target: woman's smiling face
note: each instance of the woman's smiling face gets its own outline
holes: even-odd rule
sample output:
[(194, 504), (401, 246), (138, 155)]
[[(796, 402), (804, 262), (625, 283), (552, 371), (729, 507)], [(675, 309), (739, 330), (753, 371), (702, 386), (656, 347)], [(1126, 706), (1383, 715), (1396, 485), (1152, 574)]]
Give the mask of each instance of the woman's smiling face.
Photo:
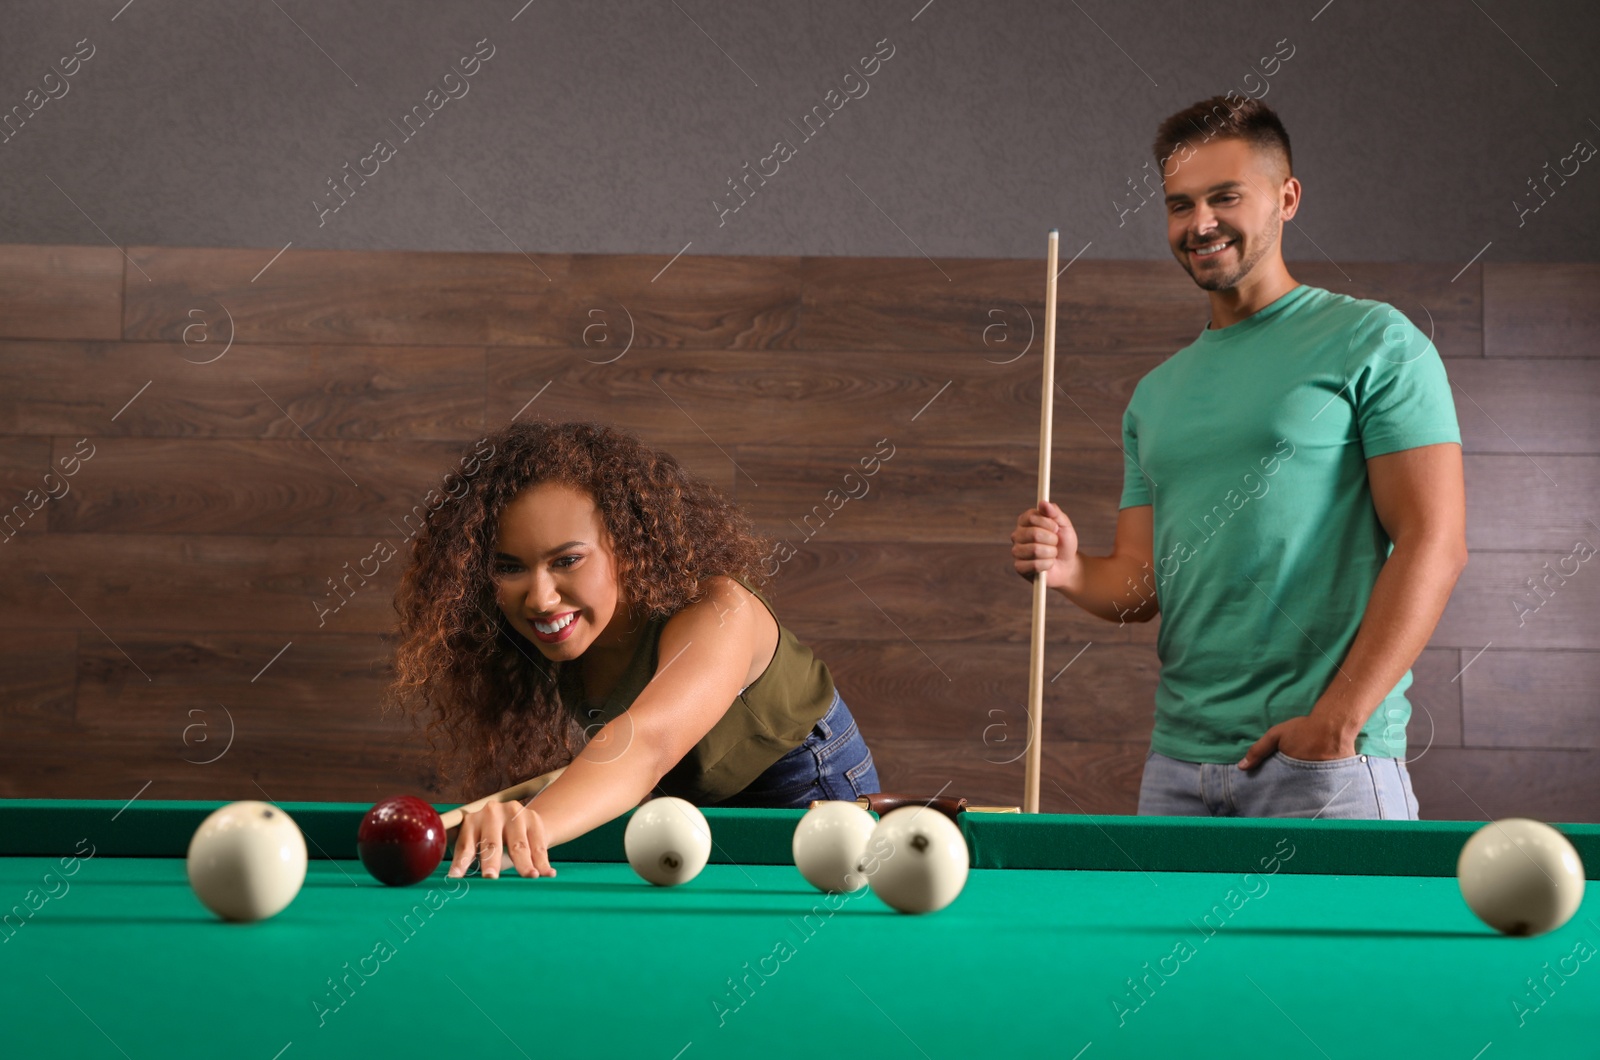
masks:
[(498, 519), (494, 575), (498, 604), (510, 624), (552, 661), (574, 660), (595, 644), (610, 646), (618, 641), (617, 630), (627, 630), (628, 618), (621, 605), (615, 562), (601, 514), (588, 492), (562, 483), (548, 481), (523, 491), (504, 510)]

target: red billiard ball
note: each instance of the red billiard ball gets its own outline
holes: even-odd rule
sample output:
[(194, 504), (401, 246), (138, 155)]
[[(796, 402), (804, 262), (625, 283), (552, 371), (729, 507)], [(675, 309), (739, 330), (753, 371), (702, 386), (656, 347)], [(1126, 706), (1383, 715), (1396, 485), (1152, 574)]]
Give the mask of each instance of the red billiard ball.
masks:
[(446, 832), (439, 814), (429, 803), (412, 796), (396, 796), (376, 803), (363, 818), (358, 834), (358, 850), (363, 865), (374, 878), (389, 886), (406, 886), (428, 878), (442, 861), (446, 848)]

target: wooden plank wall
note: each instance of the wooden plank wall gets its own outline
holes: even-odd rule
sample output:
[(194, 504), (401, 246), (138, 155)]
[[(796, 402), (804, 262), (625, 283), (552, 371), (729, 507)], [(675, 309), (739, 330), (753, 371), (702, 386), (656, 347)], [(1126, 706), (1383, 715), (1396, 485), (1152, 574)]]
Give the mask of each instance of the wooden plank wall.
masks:
[[(959, 790), (981, 801), (1020, 801), (1030, 596), (1009, 566), (1008, 532), (1034, 489), (1043, 261), (518, 255), (135, 248), (0, 246), (0, 499), (9, 513), (0, 548), (0, 796), (372, 799), (406, 789), (445, 798), (419, 752), (421, 737), (376, 710), (390, 652), (395, 565), (384, 568), (336, 613), (318, 618), (330, 582), (384, 541), (403, 543), (407, 516), (468, 444), (515, 415), (606, 420), (631, 428), (732, 492), (766, 533), (797, 546), (773, 590), (782, 619), (829, 663), (875, 749), (886, 788)], [(1296, 264), (1299, 280), (1393, 304), (1435, 337), (1452, 377), (1467, 456), (1471, 561), (1415, 676), (1412, 769), (1424, 817), (1470, 820), (1519, 814), (1560, 821), (1600, 821), (1600, 574), (1566, 557), (1580, 541), (1599, 546), (1600, 265), (1378, 265)], [(1110, 551), (1121, 485), (1120, 416), (1140, 376), (1191, 339), (1209, 315), (1202, 296), (1171, 262), (1077, 262), (1062, 278), (1054, 489), (1092, 553)], [(1157, 624), (1119, 628), (1053, 602), (1047, 663), (1048, 689), (1043, 806), (1052, 811), (1132, 814), (1151, 725)], [(861, 495), (834, 512), (823, 499), (863, 457), (890, 445), (894, 451)], [(1546, 565), (1572, 573), (1531, 594)]]

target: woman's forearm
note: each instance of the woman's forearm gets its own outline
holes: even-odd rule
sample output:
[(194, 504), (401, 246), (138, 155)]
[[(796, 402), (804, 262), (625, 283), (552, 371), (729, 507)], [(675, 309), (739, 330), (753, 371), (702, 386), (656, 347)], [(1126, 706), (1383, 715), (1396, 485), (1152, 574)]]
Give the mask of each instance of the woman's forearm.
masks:
[(543, 823), (550, 848), (576, 838), (634, 808), (650, 794), (665, 771), (657, 754), (626, 712), (603, 727), (557, 780), (528, 803)]

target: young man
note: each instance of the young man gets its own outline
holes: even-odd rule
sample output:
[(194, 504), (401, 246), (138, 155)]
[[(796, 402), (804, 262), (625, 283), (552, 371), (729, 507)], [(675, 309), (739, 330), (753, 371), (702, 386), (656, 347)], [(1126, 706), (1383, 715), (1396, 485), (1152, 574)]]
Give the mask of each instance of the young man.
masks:
[(1215, 96), (1164, 121), (1153, 147), (1163, 170), (1171, 252), (1210, 299), (1211, 321), (1193, 342), (1141, 378), (1123, 418), (1125, 478), (1113, 553), (1082, 556), (1071, 520), (1054, 503), (1022, 513), (1012, 536), (1015, 569), (1028, 580), (1043, 571), (1049, 585), (1092, 614), (1117, 622), (1163, 616), (1156, 646), (1162, 669), (1138, 809), (1140, 814), (1417, 819), (1417, 805), (1404, 762), (1410, 667), (1428, 641), (1467, 558), (1461, 449), (1451, 390), (1441, 359), (1428, 338), (1392, 307), (1297, 283), (1284, 267), (1280, 233), (1301, 202), (1288, 137), (1276, 115), (1262, 103)]

